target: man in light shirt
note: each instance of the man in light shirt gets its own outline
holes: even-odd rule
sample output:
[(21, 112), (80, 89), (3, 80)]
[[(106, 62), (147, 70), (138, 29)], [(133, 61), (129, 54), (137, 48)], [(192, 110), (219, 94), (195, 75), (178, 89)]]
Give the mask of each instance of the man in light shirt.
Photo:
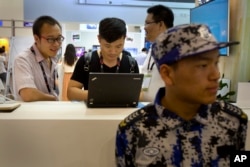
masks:
[[(151, 42), (154, 42), (159, 34), (160, 34), (173, 26), (174, 19), (174, 15), (171, 9), (165, 6), (161, 5), (156, 5), (147, 9), (147, 15), (145, 21), (145, 27), (146, 39)], [(143, 86), (143, 99), (142, 101), (152, 102), (154, 100), (156, 93), (157, 92), (159, 88), (164, 86), (164, 84), (159, 74), (155, 65), (154, 66), (154, 61), (151, 57), (151, 49), (150, 49), (142, 67), (142, 71), (145, 75)]]
[(62, 30), (61, 26), (58, 21), (50, 16), (41, 16), (36, 19), (33, 25), (33, 34), (35, 42), (31, 47), (27, 49), (15, 58), (13, 68), (13, 73), (14, 89), (15, 99), (18, 100), (27, 102), (38, 101), (53, 101), (58, 100), (58, 91), (56, 82), (57, 78), (57, 58), (56, 56), (61, 47), (61, 45), (64, 39), (62, 35)]

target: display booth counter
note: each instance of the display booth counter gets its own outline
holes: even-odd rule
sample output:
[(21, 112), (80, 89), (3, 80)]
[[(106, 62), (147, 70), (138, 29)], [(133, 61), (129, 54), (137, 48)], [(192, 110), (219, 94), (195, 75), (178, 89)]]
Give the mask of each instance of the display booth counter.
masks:
[[(120, 121), (138, 108), (87, 108), (84, 102), (34, 102), (30, 103), (22, 103), (20, 107), (11, 112), (0, 112), (0, 167), (86, 167), (115, 167), (115, 137), (117, 128)], [(250, 130), (250, 122), (248, 125), (248, 133), (246, 149), (250, 150), (249, 138)], [(250, 108), (244, 110), (250, 118)]]
[(117, 127), (120, 121), (135, 110), (137, 108), (94, 108), (90, 109), (86, 107), (85, 103), (81, 102), (34, 102), (30, 103), (22, 103), (20, 107), (11, 112), (0, 112), (0, 167), (84, 167), (115, 167), (115, 136)]
[[(129, 114), (136, 110), (138, 108), (87, 108), (87, 107), (84, 102), (33, 102), (31, 103), (21, 103), (21, 106), (12, 112), (1, 112), (0, 115), (0, 120), (5, 119), (12, 119), (19, 120), (17, 119), (24, 120), (22, 119), (29, 120), (37, 119), (42, 120), (52, 119), (59, 120), (63, 119), (72, 120), (90, 120), (94, 119), (99, 120), (99, 119), (104, 120), (120, 120), (127, 116)], [(145, 104), (147, 103), (142, 103)]]

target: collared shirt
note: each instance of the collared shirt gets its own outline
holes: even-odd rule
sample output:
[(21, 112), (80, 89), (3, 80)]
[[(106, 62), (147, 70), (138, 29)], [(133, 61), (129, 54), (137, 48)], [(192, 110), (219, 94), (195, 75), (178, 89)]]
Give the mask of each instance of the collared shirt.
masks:
[[(15, 99), (18, 100), (22, 100), (20, 96), (19, 95), (19, 91), (24, 88), (35, 88), (45, 93), (50, 94), (55, 96), (57, 95), (54, 89), (56, 75), (57, 73), (56, 64), (57, 66), (57, 58), (55, 57), (51, 58), (51, 69), (50, 69), (48, 64), (44, 58), (39, 51), (35, 44), (32, 46), (34, 50), (34, 54), (30, 48), (26, 50), (16, 57), (14, 61), (13, 70), (13, 80)], [(49, 88), (50, 88), (51, 92), (48, 91), (43, 73), (43, 72), (39, 63), (40, 61), (42, 65), (47, 79)]]
[(143, 101), (149, 102), (153, 102), (155, 98), (157, 92), (159, 88), (165, 86), (163, 80), (162, 80), (158, 70), (155, 64), (154, 65), (154, 60), (152, 56), (151, 58), (151, 47), (146, 58), (142, 66), (142, 70), (141, 68), (143, 74), (146, 75), (150, 74), (151, 77), (149, 86), (147, 90), (143, 92)]
[(244, 150), (245, 144), (247, 124), (248, 119), (241, 109), (228, 103), (220, 102), (216, 102), (210, 105), (202, 105), (194, 118), (189, 121), (184, 120), (173, 112), (170, 111), (161, 106), (160, 99), (165, 95), (165, 89), (163, 88), (158, 91), (154, 106), (151, 104), (131, 114), (120, 123), (117, 133), (116, 144), (116, 161), (118, 167), (148, 167), (146, 166), (155, 167), (189, 167), (193, 166), (200, 167), (230, 166), (229, 160), (230, 160), (229, 154), (235, 150)]
[(143, 65), (145, 60), (147, 56), (147, 53), (146, 52), (142, 52), (140, 53), (134, 57), (136, 60), (139, 66), (142, 66)]

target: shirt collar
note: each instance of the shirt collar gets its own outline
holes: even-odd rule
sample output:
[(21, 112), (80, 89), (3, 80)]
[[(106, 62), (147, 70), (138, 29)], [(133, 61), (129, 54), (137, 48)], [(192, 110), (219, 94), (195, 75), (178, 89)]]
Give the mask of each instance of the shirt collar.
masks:
[[(42, 55), (40, 51), (38, 49), (35, 43), (32, 45), (33, 51), (34, 49), (35, 58), (37, 62), (41, 62), (45, 60), (45, 59)], [(57, 56), (53, 56), (55, 57), (51, 57), (52, 64), (56, 64), (57, 60)]]
[[(100, 59), (101, 54), (101, 50), (99, 48), (97, 51), (99, 57)], [(119, 55), (119, 59), (121, 60), (122, 58), (122, 54), (123, 56), (122, 51)]]
[[(159, 89), (157, 94), (156, 95), (155, 102), (156, 110), (158, 115), (166, 126), (171, 129), (177, 128), (178, 127), (187, 122), (187, 121), (183, 119), (173, 112), (165, 108), (161, 105), (161, 99), (164, 97), (165, 93), (165, 89), (164, 87)], [(211, 105), (201, 105), (201, 106), (195, 117), (191, 120), (190, 121), (190, 122), (194, 121), (204, 125), (207, 125), (209, 121), (211, 118), (210, 113)]]

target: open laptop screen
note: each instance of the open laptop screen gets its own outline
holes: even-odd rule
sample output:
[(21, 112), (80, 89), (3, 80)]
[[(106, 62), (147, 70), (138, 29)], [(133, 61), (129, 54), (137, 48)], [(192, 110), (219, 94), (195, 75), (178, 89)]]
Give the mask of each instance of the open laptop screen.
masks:
[(88, 93), (87, 106), (90, 107), (136, 107), (138, 104), (143, 78), (143, 74), (133, 73), (90, 73), (89, 76), (89, 84)]

